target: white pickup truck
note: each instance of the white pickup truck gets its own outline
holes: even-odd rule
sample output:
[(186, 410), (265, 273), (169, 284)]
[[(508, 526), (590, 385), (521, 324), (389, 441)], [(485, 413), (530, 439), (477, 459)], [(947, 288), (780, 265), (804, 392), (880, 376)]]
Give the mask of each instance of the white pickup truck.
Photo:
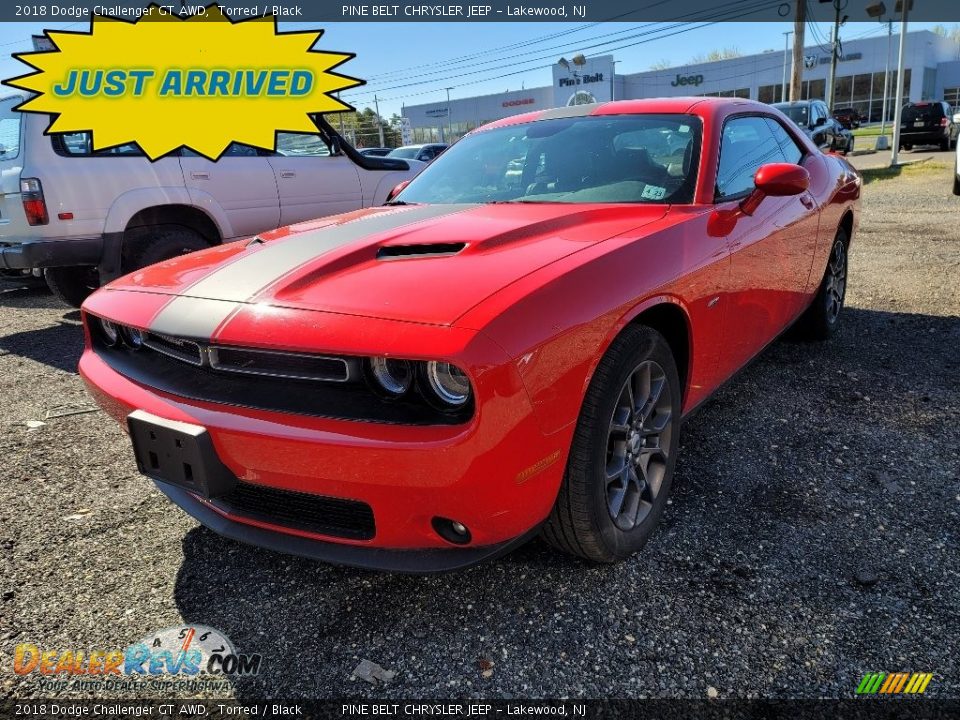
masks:
[(360, 156), (321, 116), (315, 117), (316, 133), (279, 133), (275, 152), (234, 143), (216, 163), (184, 149), (151, 163), (134, 144), (93, 152), (89, 132), (44, 135), (50, 117), (13, 110), (27, 98), (17, 94), (0, 99), (0, 273), (17, 274), (43, 271), (50, 289), (65, 303), (78, 307), (94, 288), (122, 274), (171, 257), (310, 219), (384, 203), (392, 187), (415, 176), (425, 165), (422, 161)]

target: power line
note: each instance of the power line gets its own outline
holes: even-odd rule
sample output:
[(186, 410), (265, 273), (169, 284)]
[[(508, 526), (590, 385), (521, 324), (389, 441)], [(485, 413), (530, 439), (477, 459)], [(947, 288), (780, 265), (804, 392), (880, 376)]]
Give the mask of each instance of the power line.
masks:
[[(762, 0), (753, 3), (748, 11), (735, 13), (733, 9), (742, 10), (745, 3), (739, 0), (722, 4), (713, 10), (731, 5), (737, 7), (727, 10), (705, 15), (697, 19), (710, 21), (697, 25), (693, 22), (676, 23), (665, 28), (648, 29), (615, 41), (607, 41), (584, 47), (582, 51), (603, 47), (605, 53), (632, 47), (722, 22), (746, 17), (780, 5), (779, 0)], [(511, 63), (468, 72), (444, 76), (431, 81), (438, 83), (469, 76), (484, 75), (515, 67), (517, 63)], [(509, 77), (552, 66), (552, 62), (548, 65), (537, 65), (505, 73), (497, 73), (497, 77)], [(438, 88), (431, 88), (423, 91), (385, 98), (386, 102), (438, 92)], [(376, 93), (423, 85), (423, 82), (410, 82), (384, 88), (379, 86)], [(357, 94), (344, 95), (352, 101), (373, 96), (373, 92), (362, 92)], [(486, 77), (479, 80), (458, 83), (458, 87), (474, 85), (494, 78)], [(636, 38), (646, 38), (639, 41), (611, 47), (604, 47), (619, 42)], [(553, 58), (551, 54), (523, 62), (534, 63)], [(654, 34), (658, 35), (652, 38), (646, 37)], [(698, 13), (688, 13), (689, 17)]]

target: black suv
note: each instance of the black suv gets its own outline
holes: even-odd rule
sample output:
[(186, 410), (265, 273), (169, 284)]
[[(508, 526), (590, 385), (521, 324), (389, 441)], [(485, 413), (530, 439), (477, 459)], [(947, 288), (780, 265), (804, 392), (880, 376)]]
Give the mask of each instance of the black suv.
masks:
[(839, 152), (845, 154), (853, 149), (854, 140), (851, 132), (843, 127), (830, 113), (825, 102), (818, 100), (807, 100), (803, 101), (775, 103), (771, 105), (787, 115), (821, 150)]
[(938, 101), (929, 102), (909, 103), (902, 108), (899, 143), (901, 149), (910, 150), (916, 145), (938, 145), (941, 150), (948, 150), (957, 144), (958, 126), (954, 123), (952, 110), (946, 102)]

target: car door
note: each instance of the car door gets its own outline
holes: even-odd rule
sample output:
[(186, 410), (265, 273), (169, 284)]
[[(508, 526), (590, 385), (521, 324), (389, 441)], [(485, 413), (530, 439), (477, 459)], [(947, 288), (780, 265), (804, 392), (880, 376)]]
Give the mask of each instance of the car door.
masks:
[[(741, 367), (782, 331), (795, 316), (805, 296), (806, 283), (813, 254), (810, 243), (815, 247), (818, 227), (818, 211), (812, 197), (805, 193), (794, 197), (766, 197), (752, 216), (741, 216), (727, 238), (731, 260), (730, 293), (724, 322), (726, 342), (720, 360), (720, 377), (727, 377)], [(733, 210), (754, 188), (753, 178), (759, 168), (767, 163), (786, 162), (787, 158), (766, 116), (746, 115), (727, 118), (722, 131), (715, 200), (718, 209)]]
[(228, 226), (224, 228), (225, 240), (245, 237), (278, 227), (280, 223), (280, 209), (276, 181), (268, 159), (257, 148), (233, 142), (216, 162), (185, 149), (181, 150), (180, 162), (185, 182), (193, 202), (199, 207), (208, 208), (212, 215), (217, 216), (222, 212)]
[(277, 134), (277, 152), (268, 159), (273, 170), (280, 199), (281, 224), (286, 225), (344, 212), (360, 209), (364, 206), (359, 169), (350, 158), (343, 154), (332, 155), (329, 147), (318, 133), (288, 133), (282, 132)]

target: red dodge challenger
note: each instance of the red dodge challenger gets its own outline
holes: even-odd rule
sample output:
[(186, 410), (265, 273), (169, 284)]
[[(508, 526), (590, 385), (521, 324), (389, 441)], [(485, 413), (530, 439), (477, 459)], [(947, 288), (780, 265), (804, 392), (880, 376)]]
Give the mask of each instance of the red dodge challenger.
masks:
[(353, 566), (415, 572), (456, 569), (500, 554), (537, 533), (562, 550), (602, 563), (623, 559), (642, 548), (663, 513), (676, 461), (681, 420), (786, 329), (795, 324), (812, 339), (831, 336), (843, 305), (849, 245), (857, 229), (861, 178), (844, 159), (819, 152), (778, 110), (740, 99), (677, 98), (585, 105), (524, 114), (484, 126), (460, 140), (383, 206), (313, 221), (163, 262), (114, 281), (89, 297), (83, 308), (87, 344), (79, 368), (93, 395), (129, 432), (138, 466), (175, 503), (216, 532), (255, 545)]

